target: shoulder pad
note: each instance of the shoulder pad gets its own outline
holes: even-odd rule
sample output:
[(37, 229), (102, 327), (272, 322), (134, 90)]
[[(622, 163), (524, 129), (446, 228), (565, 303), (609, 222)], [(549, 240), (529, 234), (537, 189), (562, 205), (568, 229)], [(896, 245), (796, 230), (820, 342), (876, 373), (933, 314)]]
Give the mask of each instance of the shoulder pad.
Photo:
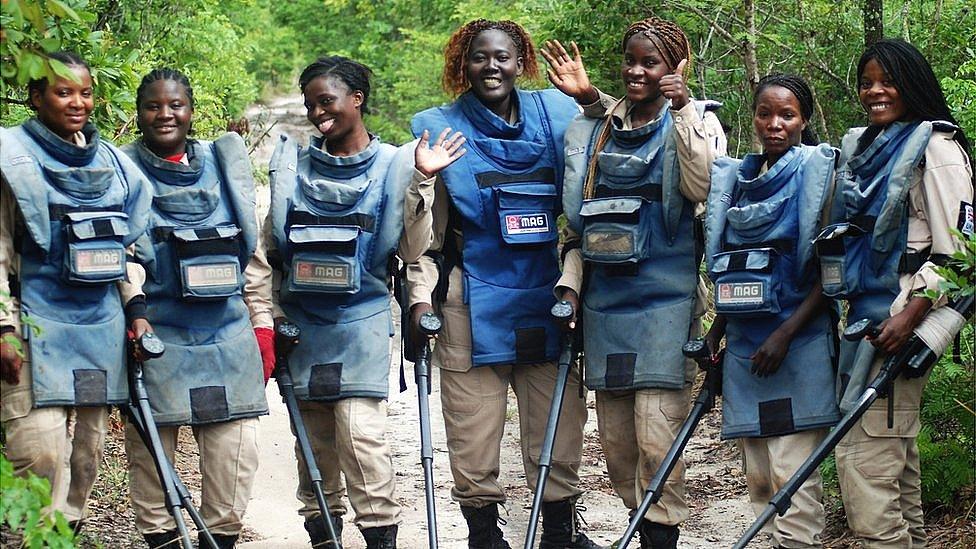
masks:
[(696, 104), (701, 104), (703, 112), (708, 111), (716, 111), (723, 107), (723, 104), (720, 102), (712, 100), (693, 100)]
[(936, 120), (931, 122), (933, 131), (936, 131), (948, 133), (954, 133), (960, 131), (959, 126), (947, 121), (940, 120)]

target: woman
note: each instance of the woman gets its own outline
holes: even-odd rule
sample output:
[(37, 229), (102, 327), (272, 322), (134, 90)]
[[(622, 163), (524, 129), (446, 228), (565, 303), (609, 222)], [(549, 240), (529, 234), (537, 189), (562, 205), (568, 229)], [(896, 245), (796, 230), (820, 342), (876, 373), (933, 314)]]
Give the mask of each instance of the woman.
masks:
[[(322, 57), (305, 68), (299, 81), (310, 123), (323, 134), (300, 148), (292, 138), (283, 136), (271, 161), (271, 209), (262, 232), (262, 241), (276, 278), (273, 286), (270, 267), (249, 277), (247, 294), (255, 327), (270, 327), (283, 316), (302, 329), (302, 341), (290, 355), (289, 366), (316, 461), (325, 478), (327, 496), (334, 523), (341, 529), (343, 509), (340, 470), (344, 476), (356, 523), (370, 549), (395, 549), (400, 510), (396, 497), (391, 455), (385, 436), (390, 360), (389, 338), (392, 334), (388, 286), (391, 256), (396, 252), (407, 262), (424, 252), (429, 240), (419, 241), (419, 249), (402, 237), (404, 211), (417, 212), (417, 204), (431, 201), (431, 193), (418, 190), (418, 185), (463, 154), (461, 134), (442, 134), (430, 149), (426, 133), (415, 147), (394, 148), (368, 132), (362, 117), (368, 110), (371, 72), (367, 67), (342, 56)], [(304, 464), (300, 462), (298, 497), (313, 546), (329, 541)], [(413, 166), (412, 156), (417, 168), (402, 177), (390, 168), (392, 164)]]
[[(764, 150), (740, 160), (724, 158), (714, 162), (706, 223), (706, 255), (709, 277), (714, 281), (716, 317), (706, 339), (715, 351), (724, 333), (727, 342), (723, 365), (723, 438), (737, 438), (751, 502), (758, 516), (772, 497), (808, 457), (840, 417), (834, 400), (822, 398), (834, 386), (835, 324), (818, 280), (812, 242), (826, 213), (834, 181), (835, 151), (827, 144), (818, 144), (810, 128), (813, 111), (812, 93), (806, 82), (797, 76), (777, 74), (761, 79), (753, 96), (753, 124)], [(816, 470), (794, 495), (789, 510), (766, 525), (777, 547), (821, 548), (820, 536), (825, 525), (821, 478)]]
[[(138, 313), (127, 320), (122, 305), (140, 302), (138, 285), (119, 285), (126, 277), (126, 248), (144, 231), (152, 194), (141, 172), (115, 147), (100, 139), (97, 129), (88, 121), (94, 105), (92, 77), (87, 63), (74, 53), (56, 52), (49, 57), (66, 65), (75, 77), (39, 78), (28, 83), (29, 103), (37, 115), (16, 128), (0, 129), (0, 174), (0, 334), (0, 400), (6, 440), (5, 451), (17, 474), (33, 473), (51, 482), (52, 509), (60, 511), (78, 530), (101, 458), (110, 404), (123, 404), (129, 399), (125, 366), (125, 332), (128, 325), (138, 336), (151, 328)], [(21, 316), (29, 320), (22, 331)], [(31, 333), (30, 324), (40, 329)]]
[[(627, 508), (635, 510), (649, 481), (666, 454), (690, 408), (690, 392), (697, 368), (680, 353), (687, 338), (699, 336), (702, 307), (699, 285), (700, 244), (696, 241), (695, 210), (707, 195), (710, 183), (709, 168), (714, 157), (725, 154), (725, 136), (713, 111), (719, 104), (692, 100), (683, 79), (692, 58), (686, 35), (677, 25), (654, 17), (633, 23), (623, 35), (621, 74), (627, 93), (619, 102), (591, 86), (576, 45), (572, 59), (558, 42), (549, 43), (543, 53), (552, 68), (549, 79), (584, 106), (584, 114), (570, 126), (565, 139), (566, 163), (563, 198), (569, 231), (562, 276), (556, 287), (556, 295), (578, 307), (582, 300), (582, 324), (586, 361), (585, 384), (597, 392), (598, 425), (611, 482)], [(639, 528), (642, 547), (676, 548), (680, 523), (689, 516), (684, 489), (684, 465), (679, 462), (658, 503), (650, 507)]]
[[(154, 190), (153, 207), (147, 232), (137, 243), (137, 257), (146, 266), (146, 314), (168, 349), (145, 370), (145, 380), (154, 417), (170, 461), (174, 458), (180, 425), (191, 425), (199, 447), (202, 482), (201, 514), (219, 547), (233, 547), (239, 535), (257, 466), (257, 416), (267, 414), (259, 350), (242, 294), (245, 270), (253, 258), (258, 235), (254, 210), (254, 187), (247, 150), (239, 134), (229, 133), (212, 142), (189, 139), (194, 113), (193, 90), (187, 78), (176, 70), (163, 67), (145, 75), (137, 91), (137, 125), (143, 137), (123, 149), (151, 180)], [(137, 527), (151, 547), (159, 547), (179, 539), (175, 524), (167, 509), (152, 457), (133, 425), (126, 425), (126, 449), (129, 463), (130, 491)]]
[[(873, 377), (886, 357), (898, 351), (927, 314), (945, 304), (919, 295), (922, 290), (938, 290), (941, 279), (932, 268), (962, 246), (949, 230), (953, 227), (972, 235), (973, 174), (969, 142), (948, 109), (939, 83), (926, 59), (911, 44), (895, 39), (879, 41), (864, 52), (858, 63), (859, 100), (868, 117), (869, 127), (853, 129), (843, 138), (840, 169), (831, 217), (834, 224), (826, 229), (818, 245), (825, 294), (848, 300), (850, 321), (867, 318), (879, 324), (880, 333), (860, 344), (842, 342), (840, 372), (851, 379), (844, 402), (862, 391), (865, 382)], [(926, 377), (895, 380), (891, 401), (879, 401), (864, 415), (836, 449), (839, 480), (850, 526), (866, 547), (922, 547), (926, 541), (922, 514), (918, 447), (915, 440), (919, 430), (919, 405)]]
[[(498, 482), (500, 445), (505, 422), (509, 385), (518, 399), (523, 463), (529, 487), (533, 490), (555, 379), (559, 332), (551, 321), (552, 289), (558, 277), (556, 218), (560, 211), (558, 186), (563, 170), (562, 138), (567, 124), (578, 111), (570, 99), (555, 90), (528, 92), (515, 87), (519, 76), (536, 77), (535, 48), (525, 30), (514, 22), (478, 19), (465, 24), (452, 35), (446, 47), (442, 81), (446, 92), (459, 97), (452, 104), (423, 111), (412, 119), (413, 135), (445, 128), (460, 129), (476, 151), (443, 171), (435, 182), (432, 252), (407, 269), (413, 326), (434, 301), (445, 322), (432, 357), (440, 369), (440, 389), (454, 485), (452, 494), (469, 526), (468, 547), (475, 548), (509, 547), (498, 527), (498, 504), (506, 501), (505, 489)], [(580, 490), (578, 472), (586, 411), (582, 398), (566, 397), (554, 446), (552, 467), (544, 495), (542, 547), (596, 547), (578, 528), (574, 510)], [(576, 394), (579, 376), (571, 376), (567, 396)]]

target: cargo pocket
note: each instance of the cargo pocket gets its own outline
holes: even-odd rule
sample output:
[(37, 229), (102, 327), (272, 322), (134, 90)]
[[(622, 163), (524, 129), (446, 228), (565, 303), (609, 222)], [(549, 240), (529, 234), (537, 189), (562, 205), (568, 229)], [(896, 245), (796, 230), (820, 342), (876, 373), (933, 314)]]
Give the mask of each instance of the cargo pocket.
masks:
[(507, 244), (516, 246), (541, 244), (555, 241), (558, 237), (555, 220), (557, 194), (554, 184), (528, 184), (526, 185), (508, 185), (494, 188), (498, 203), (498, 214), (502, 239)]
[(236, 295), (241, 295), (243, 282), (239, 257), (240, 249), (239, 237), (240, 229), (234, 225), (190, 229), (177, 229), (173, 231), (172, 236), (175, 243), (180, 275), (182, 298), (187, 301), (223, 300)]
[(125, 279), (125, 251), (122, 239), (129, 233), (127, 220), (128, 216), (122, 212), (101, 211), (103, 212), (74, 212), (66, 214), (64, 227), (67, 245), (67, 249), (63, 259), (62, 278), (66, 283), (78, 285), (102, 285)]
[(331, 293), (349, 294), (358, 292), (360, 288), (360, 264), (358, 260), (360, 227), (352, 226), (292, 226), (288, 234), (289, 242), (294, 249), (289, 280), (289, 289), (294, 292)]
[(779, 254), (772, 248), (758, 248), (754, 249), (717, 253), (714, 257), (712, 271), (715, 282), (714, 299), (717, 313), (739, 317), (751, 317), (766, 316), (779, 313), (781, 309), (778, 299), (780, 288), (780, 277), (776, 271), (779, 261)]
[(825, 227), (813, 242), (820, 266), (821, 283), (825, 297), (842, 298), (860, 293), (859, 275), (864, 267), (863, 259), (867, 254), (854, 253), (856, 247), (867, 245), (866, 232), (856, 225), (851, 223), (837, 223)]
[(650, 223), (648, 219), (643, 220), (641, 211), (644, 200), (636, 197), (621, 197), (589, 200), (584, 203), (580, 212), (584, 227), (583, 231), (582, 254), (586, 260), (598, 263), (614, 264), (619, 263), (635, 263), (644, 258), (644, 252), (651, 237)]

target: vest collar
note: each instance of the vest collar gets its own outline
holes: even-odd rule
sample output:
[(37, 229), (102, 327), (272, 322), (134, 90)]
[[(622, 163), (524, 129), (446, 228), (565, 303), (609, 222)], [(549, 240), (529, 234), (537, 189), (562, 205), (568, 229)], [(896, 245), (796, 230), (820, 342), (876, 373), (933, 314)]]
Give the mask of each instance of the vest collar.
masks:
[(487, 137), (506, 139), (513, 139), (518, 137), (522, 134), (524, 127), (523, 118), (520, 113), (521, 105), (520, 91), (516, 89), (512, 91), (512, 113), (519, 113), (518, 120), (513, 125), (489, 109), (470, 91), (466, 92), (459, 97), (457, 102), (462, 112), (475, 128)]
[(876, 173), (883, 171), (890, 160), (901, 148), (904, 142), (912, 133), (919, 124), (916, 120), (915, 122), (894, 122), (878, 133), (872, 128), (868, 128), (861, 137), (867, 141), (874, 133), (875, 137), (869, 143), (859, 142), (857, 148), (862, 151), (848, 160), (848, 168), (861, 179), (873, 180)]
[(743, 160), (737, 173), (738, 185), (750, 200), (756, 202), (764, 200), (775, 194), (782, 188), (790, 182), (802, 163), (802, 146), (793, 146), (774, 164), (762, 173), (762, 168), (766, 161), (766, 156), (762, 154), (748, 154)]
[(340, 179), (350, 179), (361, 175), (366, 172), (371, 165), (380, 147), (380, 139), (376, 136), (371, 135), (370, 143), (361, 151), (351, 156), (334, 156), (326, 151), (324, 137), (312, 137), (309, 149), (310, 165), (315, 172), (325, 177)]
[(634, 105), (624, 97), (611, 108), (611, 133), (615, 141), (619, 144), (626, 146), (642, 141), (648, 136), (665, 127), (666, 121), (670, 116), (670, 100), (665, 103), (656, 117), (649, 122), (637, 128), (633, 128), (631, 114)]
[(81, 131), (87, 140), (87, 145), (79, 146), (62, 138), (53, 132), (35, 117), (24, 122), (23, 127), (46, 152), (60, 162), (69, 166), (76, 167), (88, 165), (93, 161), (99, 146), (99, 134), (94, 125), (89, 122)]
[(169, 161), (159, 157), (146, 146), (141, 139), (137, 144), (136, 150), (146, 172), (154, 178), (166, 184), (180, 186), (187, 186), (195, 184), (199, 179), (203, 172), (200, 150), (201, 144), (195, 140), (187, 140), (186, 145), (187, 164)]

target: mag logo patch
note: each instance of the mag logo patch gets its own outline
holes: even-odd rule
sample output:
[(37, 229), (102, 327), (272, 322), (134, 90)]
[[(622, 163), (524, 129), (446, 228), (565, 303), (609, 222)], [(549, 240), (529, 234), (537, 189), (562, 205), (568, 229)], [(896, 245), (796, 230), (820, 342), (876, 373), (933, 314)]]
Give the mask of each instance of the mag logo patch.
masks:
[(307, 285), (330, 287), (346, 287), (351, 286), (349, 265), (343, 263), (303, 260), (296, 260), (294, 266), (294, 279), (296, 283)]
[(104, 249), (88, 249), (76, 250), (74, 253), (74, 271), (78, 274), (92, 274), (120, 272), (124, 261), (124, 250), (116, 248), (106, 248)]
[(542, 213), (520, 214), (511, 214), (505, 215), (505, 230), (507, 234), (512, 235), (543, 233), (549, 232), (550, 228), (549, 217), (547, 213), (543, 212)]
[(965, 202), (961, 202), (959, 216), (957, 224), (957, 229), (968, 237), (972, 236), (976, 227), (976, 216), (974, 216), (974, 209), (973, 205)]
[(186, 267), (186, 286), (191, 289), (198, 288), (204, 288), (220, 286), (236, 286), (238, 283), (237, 268), (237, 264), (228, 262), (218, 263), (200, 265), (192, 265)]
[(821, 267), (821, 282), (825, 285), (839, 285), (842, 281), (841, 265), (837, 263), (822, 262)]
[(722, 283), (718, 284), (717, 293), (717, 304), (722, 305), (761, 305), (764, 301), (764, 284), (761, 282), (738, 282), (734, 283)]

